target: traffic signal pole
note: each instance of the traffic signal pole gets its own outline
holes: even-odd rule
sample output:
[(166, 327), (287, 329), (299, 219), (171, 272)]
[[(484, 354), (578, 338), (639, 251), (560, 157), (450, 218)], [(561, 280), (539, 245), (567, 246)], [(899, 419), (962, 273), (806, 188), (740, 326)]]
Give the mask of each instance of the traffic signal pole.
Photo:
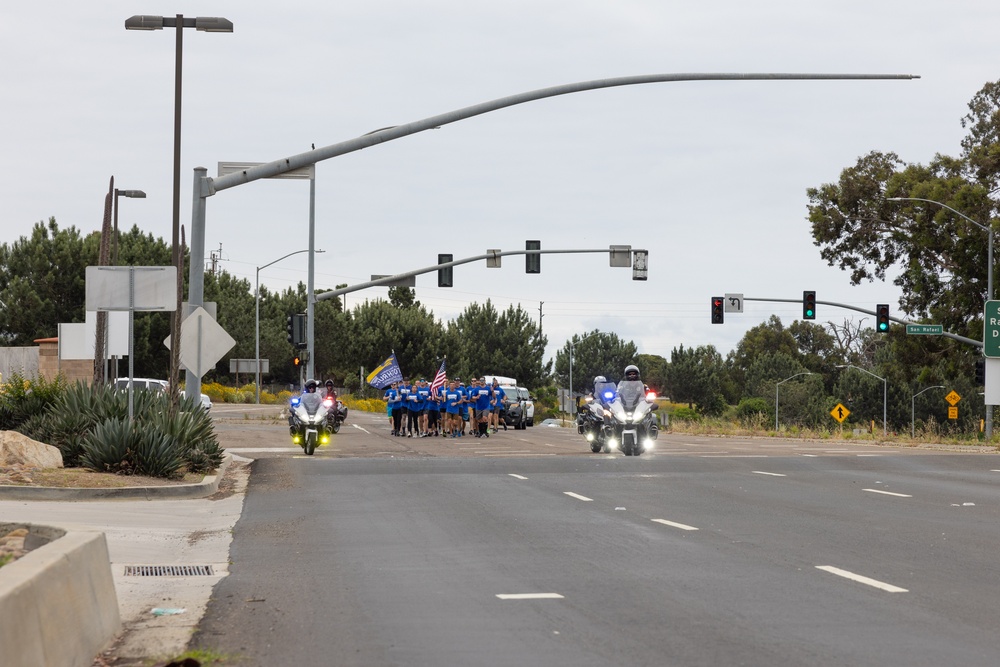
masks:
[(568, 254), (607, 253), (611, 255), (618, 252), (622, 252), (622, 248), (628, 248), (630, 253), (646, 253), (646, 250), (634, 250), (629, 246), (612, 246), (604, 249), (542, 249), (499, 251), (491, 251), (485, 254), (442, 263), (406, 272), (384, 277), (358, 284), (321, 293), (315, 297), (316, 301), (326, 300), (367, 288), (393, 284), (405, 279), (451, 267), (486, 260), (497, 260), (501, 257), (534, 254)]
[[(869, 310), (848, 304), (817, 300), (816, 304), (828, 305), (858, 312), (878, 317), (878, 313), (873, 310)], [(955, 340), (959, 342), (981, 348), (983, 347), (983, 343), (963, 336), (942, 331), (941, 336)], [(774, 302), (792, 303), (801, 304), (803, 299), (760, 298), (744, 297), (743, 301)], [(903, 325), (910, 324), (916, 324), (889, 315), (889, 319)]]

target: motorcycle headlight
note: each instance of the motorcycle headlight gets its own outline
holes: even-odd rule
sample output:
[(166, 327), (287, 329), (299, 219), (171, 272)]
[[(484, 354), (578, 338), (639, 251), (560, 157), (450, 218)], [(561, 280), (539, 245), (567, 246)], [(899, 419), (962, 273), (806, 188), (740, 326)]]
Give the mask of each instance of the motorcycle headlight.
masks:
[(588, 432), (585, 436), (585, 437), (588, 442), (592, 442), (594, 439), (594, 435), (592, 432)]
[(618, 441), (613, 438), (609, 438), (606, 442), (607, 447), (611, 450), (615, 450), (618, 446)]

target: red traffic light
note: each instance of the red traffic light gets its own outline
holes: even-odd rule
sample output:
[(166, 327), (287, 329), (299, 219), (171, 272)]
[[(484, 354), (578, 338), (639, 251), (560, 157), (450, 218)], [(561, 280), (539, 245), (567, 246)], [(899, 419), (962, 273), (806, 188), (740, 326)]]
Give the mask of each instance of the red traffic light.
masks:
[(711, 304), (711, 324), (724, 324), (724, 297), (712, 297)]

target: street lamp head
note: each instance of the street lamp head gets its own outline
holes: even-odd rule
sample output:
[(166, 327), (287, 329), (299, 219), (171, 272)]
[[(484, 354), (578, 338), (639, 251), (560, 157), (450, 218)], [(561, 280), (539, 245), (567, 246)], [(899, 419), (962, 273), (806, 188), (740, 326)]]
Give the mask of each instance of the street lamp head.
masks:
[(227, 19), (220, 17), (197, 17), (195, 20), (195, 27), (197, 31), (212, 32), (218, 32), (233, 33), (233, 23)]
[(131, 198), (146, 198), (146, 193), (141, 190), (116, 190), (116, 193), (120, 196)]
[(164, 28), (163, 16), (141, 15), (135, 15), (125, 21), (125, 28), (128, 30), (159, 30)]
[(847, 364), (843, 364), (839, 365), (836, 365), (835, 368), (840, 368), (840, 369), (849, 367), (849, 365)]
[(889, 197), (885, 199), (888, 201), (903, 201), (906, 199), (899, 197)]

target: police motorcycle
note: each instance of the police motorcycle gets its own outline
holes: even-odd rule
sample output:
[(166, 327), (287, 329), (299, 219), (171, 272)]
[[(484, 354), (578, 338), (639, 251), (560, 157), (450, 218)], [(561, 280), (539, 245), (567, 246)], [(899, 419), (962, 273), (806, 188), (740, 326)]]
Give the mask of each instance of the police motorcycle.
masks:
[(578, 433), (585, 437), (593, 453), (610, 452), (606, 441), (605, 420), (611, 416), (608, 407), (614, 398), (616, 387), (615, 383), (607, 382), (603, 376), (598, 376), (595, 381), (593, 394), (585, 398), (585, 403), (580, 409), (577, 416), (577, 423)]
[(652, 448), (658, 435), (658, 429), (655, 413), (659, 406), (655, 402), (655, 394), (646, 392), (645, 386), (639, 378), (638, 368), (630, 364), (625, 371), (626, 379), (619, 383), (615, 396), (607, 409), (609, 415), (605, 421), (605, 441), (610, 450), (619, 449), (627, 456), (638, 456)]
[(348, 409), (341, 400), (337, 399), (329, 414), (328, 420), (330, 429), (334, 434), (338, 433), (348, 414)]
[(328, 419), (334, 407), (333, 399), (324, 397), (317, 393), (317, 382), (311, 379), (305, 383), (305, 391), (301, 395), (290, 400), (289, 428), (293, 443), (301, 446), (306, 455), (313, 455), (317, 446), (329, 443), (330, 435), (330, 428)]

